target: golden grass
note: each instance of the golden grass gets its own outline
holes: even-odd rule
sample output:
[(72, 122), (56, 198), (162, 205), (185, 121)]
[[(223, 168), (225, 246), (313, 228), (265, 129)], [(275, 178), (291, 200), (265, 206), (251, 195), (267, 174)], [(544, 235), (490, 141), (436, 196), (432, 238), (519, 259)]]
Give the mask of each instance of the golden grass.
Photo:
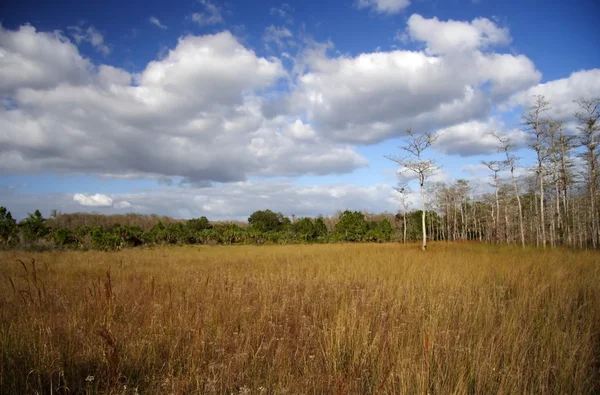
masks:
[(450, 245), (433, 243), (425, 254), (414, 245), (358, 245), (187, 247), (127, 250), (119, 252), (0, 253), (0, 347), (0, 394), (39, 393), (132, 393), (353, 394), (363, 393), (442, 394), (580, 394), (600, 392), (600, 254), (589, 252), (545, 251), (466, 244)]

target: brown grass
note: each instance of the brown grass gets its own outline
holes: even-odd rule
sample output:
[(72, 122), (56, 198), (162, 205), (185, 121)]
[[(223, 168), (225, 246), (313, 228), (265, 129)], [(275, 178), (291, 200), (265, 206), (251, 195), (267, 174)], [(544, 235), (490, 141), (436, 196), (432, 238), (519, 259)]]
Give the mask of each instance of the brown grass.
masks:
[(187, 247), (127, 250), (122, 252), (0, 253), (0, 394), (42, 393), (132, 394), (136, 393), (335, 394), (381, 393), (480, 394), (583, 394), (600, 392), (600, 254), (589, 252), (522, 250), (509, 247), (432, 244), (428, 253), (421, 253), (417, 246), (385, 245), (342, 245), (243, 247)]

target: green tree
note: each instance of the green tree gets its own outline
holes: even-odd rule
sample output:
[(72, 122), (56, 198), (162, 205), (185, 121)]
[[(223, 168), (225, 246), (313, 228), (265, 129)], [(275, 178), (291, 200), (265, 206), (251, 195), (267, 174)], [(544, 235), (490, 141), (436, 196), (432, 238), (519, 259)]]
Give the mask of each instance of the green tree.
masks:
[(0, 242), (5, 245), (10, 245), (14, 241), (16, 233), (17, 227), (16, 219), (14, 220), (10, 212), (4, 207), (0, 207)]
[(54, 232), (54, 240), (56, 245), (62, 247), (75, 247), (78, 243), (77, 237), (75, 235), (70, 229), (64, 228), (57, 228)]
[(364, 214), (358, 211), (352, 211), (346, 210), (341, 215), (338, 222), (335, 227), (335, 231), (339, 240), (355, 242), (364, 240), (368, 230), (368, 225), (364, 218)]
[(315, 221), (314, 226), (315, 226), (315, 230), (317, 234), (317, 237), (326, 237), (328, 233), (328, 230), (322, 217), (318, 217)]
[(121, 241), (121, 245), (130, 247), (134, 247), (143, 244), (142, 237), (143, 233), (142, 229), (138, 226), (132, 226), (116, 225), (109, 231), (118, 236)]
[(108, 250), (114, 250), (119, 248), (122, 246), (121, 239), (118, 234), (113, 233), (104, 229), (100, 227), (93, 230), (91, 236), (92, 246), (97, 249)]
[(49, 233), (49, 229), (46, 225), (46, 220), (38, 209), (33, 214), (29, 214), (28, 217), (19, 223), (19, 227), (24, 238), (28, 242), (34, 242), (44, 237)]
[(149, 230), (143, 233), (142, 240), (147, 244), (158, 244), (166, 242), (167, 236), (166, 228), (163, 223), (159, 221)]
[(391, 223), (387, 218), (379, 222), (371, 222), (369, 225), (369, 230), (367, 236), (368, 241), (383, 242), (390, 241), (394, 231), (393, 227)]
[(315, 225), (310, 218), (301, 218), (295, 222), (291, 225), (293, 233), (296, 235), (299, 240), (306, 242), (315, 240), (319, 236)]
[(187, 238), (188, 232), (189, 234), (188, 230), (183, 223), (173, 223), (167, 225), (165, 229), (166, 242), (170, 244), (183, 244)]
[(200, 231), (208, 229), (212, 229), (212, 225), (205, 216), (203, 216), (195, 219), (191, 219), (186, 222), (186, 226), (191, 230), (196, 231)]
[(248, 218), (248, 222), (251, 224), (252, 228), (261, 232), (275, 232), (279, 231), (283, 229), (290, 224), (289, 219), (284, 216), (280, 213), (276, 213), (272, 211), (267, 209), (268, 210), (260, 210), (255, 212)]

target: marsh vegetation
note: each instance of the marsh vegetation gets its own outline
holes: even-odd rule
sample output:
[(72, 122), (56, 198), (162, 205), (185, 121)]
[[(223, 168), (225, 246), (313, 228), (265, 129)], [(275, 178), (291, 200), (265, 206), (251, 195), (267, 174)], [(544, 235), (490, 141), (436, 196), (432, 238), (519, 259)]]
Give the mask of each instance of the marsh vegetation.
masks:
[(37, 253), (12, 251), (0, 252), (0, 350), (0, 393), (85, 393), (92, 394), (175, 393), (317, 394), (322, 393), (419, 393), (444, 394), (493, 393), (582, 394), (600, 391), (600, 265), (597, 252), (535, 249), (491, 245), (433, 243), (426, 254), (415, 244), (357, 244), (273, 246), (195, 246), (128, 249), (116, 252), (71, 251)]

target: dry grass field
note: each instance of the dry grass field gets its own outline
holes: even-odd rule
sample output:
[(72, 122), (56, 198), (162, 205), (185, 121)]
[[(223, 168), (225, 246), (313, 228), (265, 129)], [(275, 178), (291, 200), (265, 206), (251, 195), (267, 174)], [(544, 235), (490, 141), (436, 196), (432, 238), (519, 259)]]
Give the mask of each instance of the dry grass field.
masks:
[(367, 394), (588, 394), (600, 392), (600, 254), (591, 252), (546, 251), (468, 244), (433, 244), (425, 254), (416, 246), (391, 244), (288, 246), (187, 247), (125, 250), (118, 252), (52, 252), (44, 253), (0, 252), (0, 394), (44, 393), (49, 394)]

